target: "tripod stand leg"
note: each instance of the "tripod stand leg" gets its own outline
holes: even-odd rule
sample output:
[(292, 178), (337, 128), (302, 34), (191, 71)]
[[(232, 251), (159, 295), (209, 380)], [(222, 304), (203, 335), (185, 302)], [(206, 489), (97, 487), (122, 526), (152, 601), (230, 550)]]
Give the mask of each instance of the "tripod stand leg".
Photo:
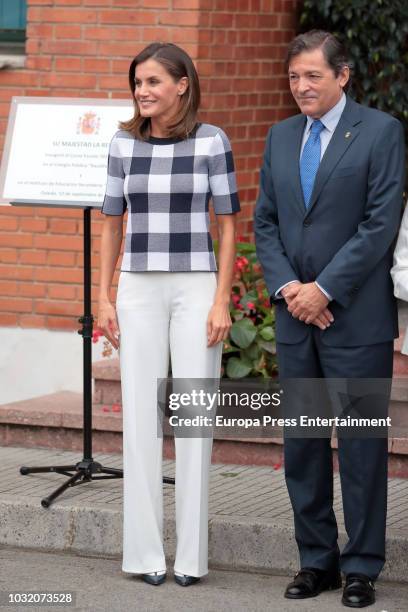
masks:
[(55, 467), (51, 466), (44, 466), (34, 467), (20, 466), (20, 475), (26, 475), (32, 473), (60, 472), (61, 471), (74, 471), (77, 467), (74, 465), (69, 465), (65, 466), (59, 466)]
[[(48, 508), (54, 499), (55, 499), (61, 494), (68, 488), (74, 485), (78, 479), (84, 477), (84, 473), (81, 471), (79, 471), (67, 480), (64, 484), (59, 487), (52, 493), (46, 497), (41, 500), (41, 504), (44, 508)], [(88, 478), (84, 478), (84, 480), (88, 480)]]

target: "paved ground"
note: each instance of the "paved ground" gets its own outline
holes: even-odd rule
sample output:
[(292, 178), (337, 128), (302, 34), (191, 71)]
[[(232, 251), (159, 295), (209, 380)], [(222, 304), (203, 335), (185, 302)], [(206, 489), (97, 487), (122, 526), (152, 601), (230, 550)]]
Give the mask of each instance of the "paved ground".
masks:
[[(6, 612), (29, 610), (70, 610), (78, 612), (215, 612), (221, 611), (248, 612), (335, 612), (348, 610), (340, 604), (341, 590), (322, 594), (317, 598), (295, 602), (290, 602), (281, 596), (289, 577), (226, 571), (213, 571), (198, 584), (185, 588), (176, 585), (171, 574), (163, 585), (155, 587), (143, 583), (139, 578), (122, 574), (118, 561), (7, 548), (1, 548), (0, 553), (0, 590), (3, 595), (9, 591), (46, 591), (59, 592), (74, 591), (76, 595), (76, 604), (70, 607), (0, 606)], [(377, 603), (366, 609), (374, 612), (406, 612), (408, 605), (408, 584), (379, 583), (377, 587)]]
[[(228, 516), (266, 519), (279, 522), (292, 527), (292, 512), (282, 469), (275, 470), (269, 467), (216, 464), (212, 466), (210, 493), (210, 516)], [(0, 451), (0, 495), (29, 497), (38, 501), (65, 481), (67, 477), (51, 473), (32, 474), (27, 476), (20, 476), (18, 470), (21, 465), (34, 466), (76, 463), (80, 458), (80, 453), (49, 449), (10, 447), (2, 447)], [(81, 503), (91, 501), (112, 508), (122, 508), (122, 479), (108, 481), (94, 481), (91, 485), (85, 484), (71, 488), (58, 499), (58, 504), (67, 506), (74, 502)], [(408, 479), (390, 479), (387, 525), (389, 534), (405, 532), (408, 536)], [(95, 453), (93, 458), (106, 466), (122, 468), (122, 455), (110, 453)], [(335, 501), (334, 506), (340, 528), (344, 527), (339, 477), (336, 473), (334, 480)], [(167, 484), (164, 488), (164, 501), (165, 513), (174, 512), (174, 487)], [(174, 461), (164, 461), (163, 475), (174, 476)]]
[[(122, 480), (96, 481), (70, 488), (47, 511), (40, 506), (41, 498), (66, 481), (66, 476), (50, 473), (19, 475), (20, 465), (37, 466), (76, 463), (81, 457), (76, 453), (48, 449), (5, 447), (0, 449), (0, 591), (61, 590), (77, 591), (76, 610), (98, 612), (164, 611), (169, 612), (230, 610), (252, 612), (262, 611), (301, 612), (346, 610), (340, 603), (341, 592), (326, 593), (311, 601), (290, 602), (281, 596), (291, 573), (297, 566), (290, 505), (286, 490), (282, 469), (233, 465), (212, 465), (210, 500), (210, 557), (213, 567), (228, 567), (229, 571), (211, 570), (210, 575), (197, 585), (184, 590), (173, 582), (169, 561), (169, 581), (157, 588), (142, 583), (139, 578), (123, 574), (120, 564), (122, 496)], [(408, 611), (407, 555), (408, 529), (408, 480), (391, 479), (389, 483), (388, 541), (389, 559), (383, 575), (405, 583), (378, 581), (378, 603), (368, 610), (393, 612)], [(174, 486), (164, 485), (165, 516), (168, 523), (166, 547), (170, 559), (174, 538)], [(27, 546), (38, 549), (46, 547), (70, 550), (89, 542), (92, 550), (112, 553), (110, 558), (71, 555), (67, 552), (26, 550)], [(116, 454), (95, 454), (95, 459), (109, 467), (121, 467), (121, 456)], [(339, 478), (335, 476), (335, 508), (341, 531), (343, 524)], [(164, 461), (164, 475), (174, 475), (174, 462)], [(0, 604), (0, 610), (49, 609), (44, 606), (40, 608), (6, 607)], [(269, 568), (279, 568), (286, 576), (268, 574)], [(235, 571), (244, 566), (259, 573)], [(14, 542), (23, 548), (14, 548)]]

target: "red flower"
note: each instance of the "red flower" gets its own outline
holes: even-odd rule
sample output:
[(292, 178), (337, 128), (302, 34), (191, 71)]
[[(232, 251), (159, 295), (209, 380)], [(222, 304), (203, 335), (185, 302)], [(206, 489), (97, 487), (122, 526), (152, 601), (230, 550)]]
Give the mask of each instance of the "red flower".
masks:
[(95, 328), (93, 331), (92, 338), (92, 342), (94, 343), (98, 342), (99, 338), (99, 337), (104, 335), (101, 329), (99, 328)]
[(236, 258), (235, 265), (235, 271), (238, 272), (245, 270), (245, 269), (248, 265), (248, 260), (246, 257), (240, 256)]
[(248, 302), (247, 305), (247, 307), (251, 310), (255, 310), (255, 304), (252, 302)]

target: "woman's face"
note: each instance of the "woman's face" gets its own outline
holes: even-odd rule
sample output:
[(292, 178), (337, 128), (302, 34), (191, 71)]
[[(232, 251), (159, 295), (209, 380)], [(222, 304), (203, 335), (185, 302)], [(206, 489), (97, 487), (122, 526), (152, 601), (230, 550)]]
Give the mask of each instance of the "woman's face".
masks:
[(171, 120), (177, 112), (180, 102), (181, 95), (186, 91), (188, 83), (187, 77), (183, 77), (179, 81), (175, 82), (173, 78), (167, 71), (163, 65), (153, 59), (149, 59), (144, 62), (136, 66), (135, 75), (135, 87), (134, 96), (139, 108), (140, 114), (144, 117), (148, 117), (154, 119), (160, 118), (161, 121)]

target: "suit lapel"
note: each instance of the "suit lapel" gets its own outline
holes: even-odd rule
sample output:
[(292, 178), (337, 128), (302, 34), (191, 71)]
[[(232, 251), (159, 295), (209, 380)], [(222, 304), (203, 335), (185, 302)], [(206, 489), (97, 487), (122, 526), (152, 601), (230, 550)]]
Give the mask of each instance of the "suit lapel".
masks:
[(347, 102), (345, 107), (328, 146), (324, 154), (317, 173), (309, 206), (304, 216), (307, 216), (316, 203), (319, 196), (325, 184), (336, 166), (359, 133), (358, 125), (361, 121), (361, 117), (359, 105), (347, 97)]
[[(305, 208), (302, 187), (301, 187), (299, 162), (301, 145), (304, 130), (306, 123), (306, 117), (303, 115), (299, 115), (299, 119), (295, 124), (288, 137), (287, 148), (288, 146), (287, 157), (287, 162), (290, 173), (290, 179), (289, 181), (295, 196), (298, 205), (302, 214), (305, 212)], [(297, 170), (292, 174), (291, 168), (295, 168)]]

